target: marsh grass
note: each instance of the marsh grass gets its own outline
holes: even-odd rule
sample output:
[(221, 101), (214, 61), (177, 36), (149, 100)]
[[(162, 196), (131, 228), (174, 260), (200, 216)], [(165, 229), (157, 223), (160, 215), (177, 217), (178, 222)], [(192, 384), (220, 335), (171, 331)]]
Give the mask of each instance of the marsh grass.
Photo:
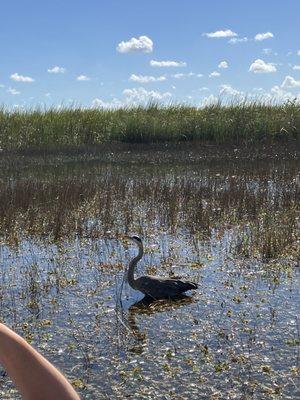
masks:
[(299, 228), (298, 212), (296, 170), (291, 169), (291, 176), (284, 168), (272, 169), (267, 172), (256, 168), (255, 173), (238, 173), (238, 166), (229, 167), (223, 164), (215, 169), (214, 173), (207, 169), (198, 169), (197, 165), (189, 168), (181, 167), (171, 173), (167, 165), (163, 168), (152, 166), (149, 170), (139, 165), (120, 168), (101, 165), (96, 167), (87, 175), (85, 170), (67, 176), (51, 175), (43, 179), (31, 176), (15, 179), (3, 179), (0, 188), (0, 229), (2, 237), (18, 242), (21, 236), (48, 237), (55, 241), (64, 238), (89, 238), (110, 235), (117, 237), (128, 232), (137, 232), (146, 236), (156, 231), (167, 231), (175, 234), (184, 230), (203, 239), (210, 239), (213, 230), (217, 229), (221, 233), (225, 230), (236, 229), (235, 249), (245, 256), (257, 255), (266, 259), (275, 258), (294, 246), (297, 242), (296, 232)]
[(188, 141), (207, 141), (219, 143), (240, 143), (261, 140), (289, 140), (298, 136), (300, 123), (300, 103), (289, 101), (284, 104), (274, 104), (255, 101), (233, 102), (225, 105), (220, 102), (203, 108), (181, 105), (175, 105), (163, 106), (152, 103), (144, 107), (130, 107), (118, 109), (93, 109), (69, 108), (21, 111), (8, 111), (3, 108), (0, 112), (0, 148), (7, 149), (49, 148), (58, 149), (62, 146), (88, 146), (110, 142), (143, 143), (177, 142)]

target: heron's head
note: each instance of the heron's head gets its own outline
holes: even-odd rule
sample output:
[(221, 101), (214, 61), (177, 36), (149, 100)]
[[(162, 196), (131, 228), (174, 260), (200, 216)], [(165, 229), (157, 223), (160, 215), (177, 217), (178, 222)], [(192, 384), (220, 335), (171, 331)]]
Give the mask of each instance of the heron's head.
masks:
[(142, 241), (138, 236), (131, 236), (127, 238), (131, 240), (138, 245), (140, 247), (142, 247), (143, 246)]

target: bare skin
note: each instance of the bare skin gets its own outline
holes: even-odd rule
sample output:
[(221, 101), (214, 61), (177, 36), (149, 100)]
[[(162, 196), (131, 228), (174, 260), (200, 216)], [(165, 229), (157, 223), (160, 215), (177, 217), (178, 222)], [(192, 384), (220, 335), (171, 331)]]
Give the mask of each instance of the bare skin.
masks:
[(0, 362), (20, 392), (24, 400), (80, 400), (80, 398), (66, 378), (49, 362), (35, 350), (22, 338), (3, 324), (0, 324)]

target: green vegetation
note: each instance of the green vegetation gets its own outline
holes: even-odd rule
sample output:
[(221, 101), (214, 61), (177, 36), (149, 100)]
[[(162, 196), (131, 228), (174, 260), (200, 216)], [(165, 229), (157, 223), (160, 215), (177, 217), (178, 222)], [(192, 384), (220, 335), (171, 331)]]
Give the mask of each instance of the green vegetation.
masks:
[(10, 150), (25, 149), (37, 147), (76, 146), (92, 145), (112, 142), (141, 143), (175, 142), (186, 141), (208, 141), (218, 143), (240, 143), (259, 140), (276, 139), (291, 139), (298, 136), (300, 128), (300, 103), (296, 101), (289, 101), (281, 105), (245, 101), (226, 105), (219, 103), (201, 108), (179, 105), (162, 106), (155, 104), (150, 104), (146, 107), (136, 107), (110, 110), (73, 108), (24, 111), (8, 111), (4, 109), (0, 112), (0, 148)]

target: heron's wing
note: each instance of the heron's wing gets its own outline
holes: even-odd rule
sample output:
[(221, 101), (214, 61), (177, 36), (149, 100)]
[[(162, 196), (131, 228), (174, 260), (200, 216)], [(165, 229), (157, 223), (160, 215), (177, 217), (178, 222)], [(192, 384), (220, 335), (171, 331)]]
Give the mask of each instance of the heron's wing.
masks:
[(136, 282), (139, 290), (148, 295), (154, 298), (162, 297), (166, 297), (170, 296), (170, 297), (178, 295), (188, 290), (195, 289), (197, 288), (197, 284), (190, 282), (172, 278), (164, 278), (147, 276), (143, 276), (138, 278)]

